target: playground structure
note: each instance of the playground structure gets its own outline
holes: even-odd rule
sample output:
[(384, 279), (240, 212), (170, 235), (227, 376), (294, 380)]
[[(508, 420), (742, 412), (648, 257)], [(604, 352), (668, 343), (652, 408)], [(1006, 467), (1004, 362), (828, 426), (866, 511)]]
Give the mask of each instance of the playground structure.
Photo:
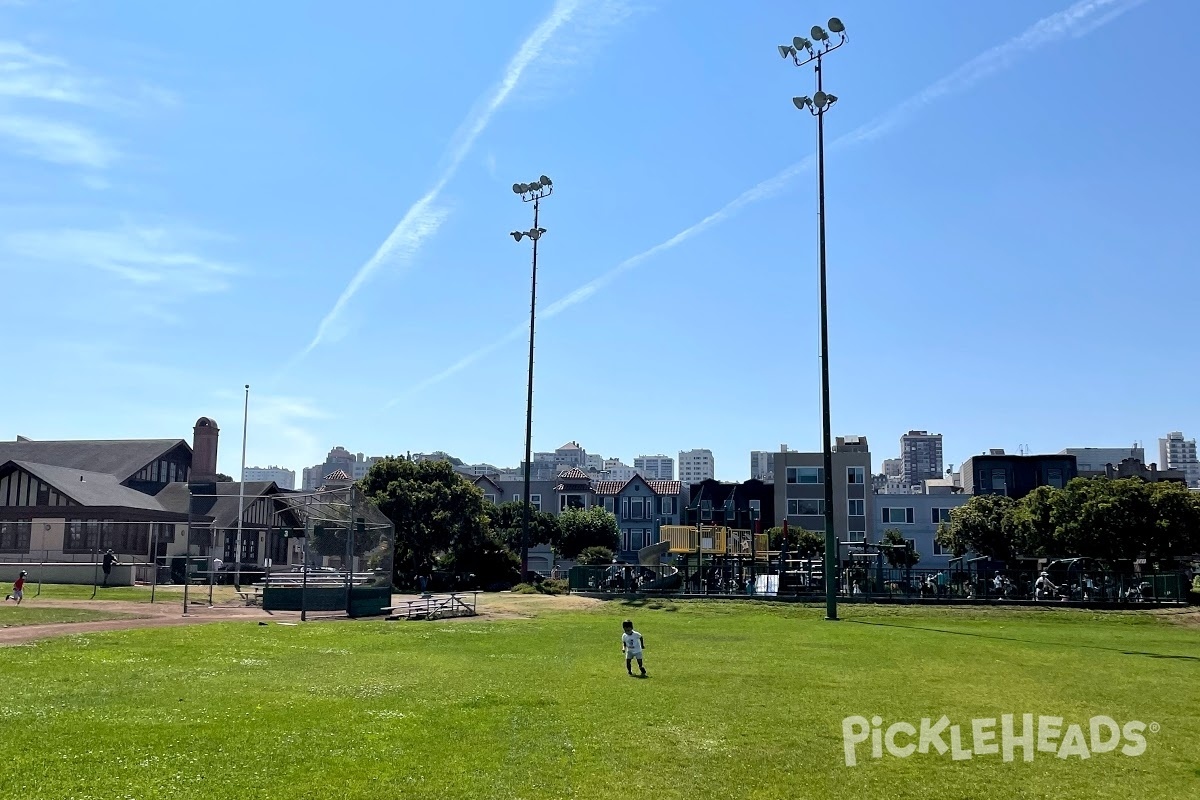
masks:
[[(951, 559), (947, 565), (932, 568), (909, 565), (912, 545), (848, 541), (838, 541), (838, 596), (844, 601), (1070, 603), (1083, 605), (1145, 603), (1186, 603), (1190, 581), (1180, 571), (1158, 571), (1146, 565), (1103, 568), (1087, 559), (1023, 559), (1009, 566), (985, 558)], [(662, 526), (659, 541), (638, 551), (638, 564), (616, 563), (609, 565), (572, 567), (568, 578), (571, 592), (605, 594), (660, 594), (804, 599), (822, 597), (826, 588), (823, 557), (799, 555), (789, 550), (786, 535), (777, 549), (769, 549), (768, 535), (720, 526)], [(1053, 591), (1035, 592), (1033, 587), (1044, 570), (1054, 585)]]

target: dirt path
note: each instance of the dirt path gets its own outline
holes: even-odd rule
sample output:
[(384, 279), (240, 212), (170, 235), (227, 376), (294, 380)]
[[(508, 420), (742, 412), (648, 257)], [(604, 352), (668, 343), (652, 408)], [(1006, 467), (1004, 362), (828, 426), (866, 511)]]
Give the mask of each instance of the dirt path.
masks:
[[(0, 628), (0, 647), (18, 645), (47, 638), (101, 632), (234, 621), (299, 622), (300, 612), (266, 612), (256, 607), (190, 605), (188, 616), (182, 616), (182, 602), (150, 603), (131, 601), (88, 600), (38, 600), (38, 607), (82, 609), (128, 614), (127, 618), (68, 623), (51, 623)], [(479, 595), (477, 608), (480, 615), (455, 619), (475, 621), (533, 618), (547, 611), (580, 610), (592, 607), (603, 601), (573, 596), (526, 595), (502, 593)], [(419, 597), (412, 595), (394, 595), (393, 603), (399, 605)], [(345, 618), (322, 613), (317, 618), (325, 621)]]

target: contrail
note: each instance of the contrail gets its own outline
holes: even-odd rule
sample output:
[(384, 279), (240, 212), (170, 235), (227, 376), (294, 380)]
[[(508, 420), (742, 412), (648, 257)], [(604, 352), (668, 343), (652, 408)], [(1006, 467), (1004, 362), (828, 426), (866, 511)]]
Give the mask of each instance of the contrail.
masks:
[[(1012, 65), (1018, 58), (1068, 37), (1079, 39), (1147, 1), (1143, 0), (1081, 0), (1066, 9), (1038, 21), (1020, 35), (986, 51), (886, 113), (833, 141), (831, 148), (867, 142), (878, 138), (906, 122), (918, 111), (938, 100), (965, 91), (990, 76)], [(627, 271), (658, 254), (667, 251), (735, 214), (746, 206), (778, 194), (798, 176), (812, 168), (815, 158), (809, 156), (744, 192), (724, 207), (664, 241), (621, 262), (617, 266), (543, 309), (538, 316), (544, 321), (583, 301)], [(527, 333), (527, 328), (523, 323), (489, 344), (466, 356), (440, 372), (418, 383), (385, 406), (389, 408), (402, 400), (450, 377)]]
[(359, 269), (329, 312), (321, 321), (311, 342), (291, 363), (298, 361), (306, 356), (326, 338), (349, 302), (383, 264), (394, 261), (408, 262), (425, 240), (436, 232), (448, 214), (447, 209), (435, 207), (436, 201), (494, 115), (506, 102), (518, 85), (529, 66), (541, 53), (555, 32), (572, 20), (581, 5), (581, 0), (558, 0), (550, 14), (523, 43), (508, 65), (499, 85), (489, 98), (473, 110), (454, 137), (455, 144), (450, 148), (448, 164), (433, 187), (412, 206), (371, 258)]

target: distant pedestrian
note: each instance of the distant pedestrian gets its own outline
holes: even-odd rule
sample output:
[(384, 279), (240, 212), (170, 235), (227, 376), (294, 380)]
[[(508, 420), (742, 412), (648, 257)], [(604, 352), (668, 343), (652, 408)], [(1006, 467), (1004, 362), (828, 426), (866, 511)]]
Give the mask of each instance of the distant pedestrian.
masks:
[(27, 571), (21, 571), (18, 577), (14, 583), (13, 588), (10, 594), (6, 595), (5, 602), (11, 599), (15, 600), (16, 604), (20, 605), (23, 599), (23, 591), (27, 575)]
[(111, 549), (108, 549), (103, 557), (102, 564), (102, 568), (105, 576), (103, 585), (107, 586), (111, 571), (113, 566), (117, 561), (116, 557)]
[(628, 674), (632, 677), (632, 661), (637, 660), (641, 677), (646, 677), (647, 673), (643, 661), (644, 639), (640, 633), (635, 630), (631, 620), (624, 620), (623, 625), (622, 646)]

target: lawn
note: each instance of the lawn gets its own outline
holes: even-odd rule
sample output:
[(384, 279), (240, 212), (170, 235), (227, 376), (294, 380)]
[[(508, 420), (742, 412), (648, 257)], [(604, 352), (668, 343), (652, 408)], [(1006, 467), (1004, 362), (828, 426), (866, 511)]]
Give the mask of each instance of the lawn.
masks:
[[(126, 586), (98, 587), (95, 591), (91, 585), (65, 584), (43, 584), (37, 599), (62, 600), (88, 600), (93, 599), (132, 602), (151, 602), (152, 589), (148, 586)], [(182, 603), (183, 585), (168, 584), (155, 587), (154, 594), (156, 602)], [(231, 601), (237, 596), (234, 587), (223, 585), (213, 587), (214, 600)], [(194, 585), (189, 587), (190, 598), (196, 601), (207, 601), (209, 589), (208, 585)], [(30, 584), (26, 590), (26, 601), (34, 599), (38, 588), (36, 584)]]
[[(76, 636), (5, 651), (0, 663), (0, 785), (9, 796), (35, 798), (582, 798), (895, 798), (944, 799), (1189, 797), (1200, 782), (1200, 629), (1142, 615), (1038, 610), (950, 610), (863, 606), (845, 608), (843, 622), (824, 622), (819, 609), (785, 605), (655, 603), (634, 607), (614, 602), (583, 611), (546, 611), (531, 619), (424, 622), (328, 622), (294, 626), (242, 622)], [(1015, 713), (1019, 734), (1022, 713), (1065, 718), (1055, 746), (1095, 715), (1155, 725), (1141, 756), (1110, 752), (1064, 758), (1038, 751), (1032, 764), (991, 754), (955, 761), (949, 752), (872, 759), (870, 740), (857, 746), (857, 767), (845, 766), (841, 720), (854, 715), (918, 724), (946, 715), (963, 728), (961, 747), (972, 748), (972, 720)], [(649, 679), (628, 678), (619, 651), (620, 620), (630, 615), (646, 638)]]
[[(0, 627), (9, 627), (61, 623), (86, 622), (127, 618), (132, 615), (98, 610), (54, 607), (38, 607), (27, 602), (20, 606), (8, 603), (0, 606)], [(0, 677), (8, 674), (0, 667)]]

